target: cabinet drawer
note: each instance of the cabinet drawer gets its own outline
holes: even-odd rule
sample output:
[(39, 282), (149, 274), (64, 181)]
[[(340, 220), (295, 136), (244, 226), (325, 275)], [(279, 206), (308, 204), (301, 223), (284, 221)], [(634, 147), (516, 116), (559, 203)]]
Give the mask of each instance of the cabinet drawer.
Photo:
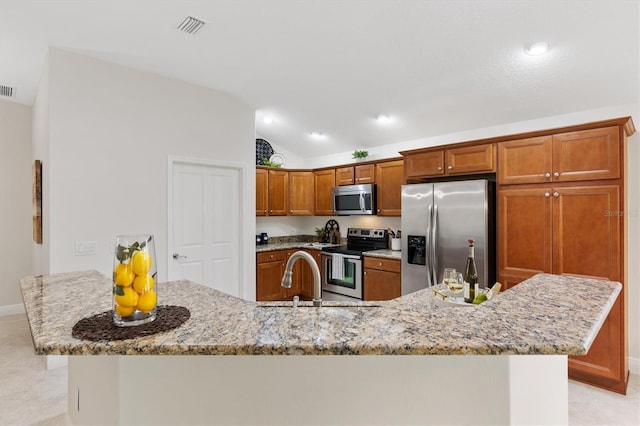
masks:
[(257, 253), (257, 263), (269, 262), (276, 261), (283, 261), (287, 259), (287, 252), (284, 250), (275, 250), (277, 251), (261, 252)]
[(385, 258), (366, 256), (364, 258), (364, 268), (377, 269), (392, 272), (401, 272), (401, 267), (399, 260)]

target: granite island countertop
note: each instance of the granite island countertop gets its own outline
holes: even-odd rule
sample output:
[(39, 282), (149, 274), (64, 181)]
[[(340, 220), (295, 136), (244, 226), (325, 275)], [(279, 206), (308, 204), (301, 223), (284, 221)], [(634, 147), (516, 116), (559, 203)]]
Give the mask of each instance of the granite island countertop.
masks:
[(429, 288), (386, 302), (332, 304), (328, 302), (321, 308), (280, 306), (243, 300), (190, 281), (176, 281), (157, 284), (160, 305), (175, 305), (187, 307), (191, 313), (190, 319), (177, 329), (151, 336), (119, 341), (87, 341), (73, 338), (70, 331), (79, 320), (111, 309), (112, 281), (94, 270), (23, 278), (20, 283), (35, 348), (37, 354), (109, 354), (166, 355), (209, 354), (213, 355), (304, 354), (416, 355), (435, 354), (585, 354), (621, 290), (620, 283), (540, 273), (479, 306), (460, 308), (440, 307)]

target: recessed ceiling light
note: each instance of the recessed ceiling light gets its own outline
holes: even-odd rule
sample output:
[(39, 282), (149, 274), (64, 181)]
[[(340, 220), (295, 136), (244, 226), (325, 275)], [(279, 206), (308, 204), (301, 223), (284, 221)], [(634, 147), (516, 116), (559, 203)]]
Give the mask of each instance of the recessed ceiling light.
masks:
[(547, 52), (549, 47), (547, 42), (540, 41), (542, 42), (536, 42), (525, 48), (525, 51), (528, 55), (535, 56), (541, 55)]
[(263, 119), (263, 122), (268, 125), (273, 124), (275, 121), (273, 117), (269, 116), (265, 116)]
[(394, 121), (393, 117), (390, 116), (385, 114), (380, 114), (376, 116), (376, 119), (379, 124), (386, 125), (390, 124)]
[(315, 139), (321, 139), (325, 138), (325, 135), (322, 133), (313, 131), (309, 133), (309, 136)]

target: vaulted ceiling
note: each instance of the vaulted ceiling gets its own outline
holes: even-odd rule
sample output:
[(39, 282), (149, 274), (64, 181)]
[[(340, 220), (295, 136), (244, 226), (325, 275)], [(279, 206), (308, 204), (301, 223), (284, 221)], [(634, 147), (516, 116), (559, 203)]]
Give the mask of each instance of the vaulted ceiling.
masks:
[[(142, 0), (46, 1), (0, 0), (0, 84), (16, 89), (12, 101), (32, 105), (48, 45), (58, 47), (231, 93), (256, 109), (256, 134), (305, 158), (537, 118), (616, 105), (639, 103), (640, 10), (638, 0), (524, 0), (520, 1), (394, 0), (313, 1), (309, 0), (191, 0)], [(206, 23), (195, 35), (182, 32), (176, 28), (188, 15)], [(528, 56), (523, 49), (537, 40), (547, 42), (550, 50), (542, 56)], [(380, 114), (390, 115), (391, 123), (379, 123), (375, 118)], [(310, 137), (310, 132), (322, 133), (320, 138)]]

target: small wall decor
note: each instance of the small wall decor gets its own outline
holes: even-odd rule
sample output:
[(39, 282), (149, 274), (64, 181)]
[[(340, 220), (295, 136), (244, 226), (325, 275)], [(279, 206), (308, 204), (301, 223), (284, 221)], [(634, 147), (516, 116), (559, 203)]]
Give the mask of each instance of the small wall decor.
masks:
[(35, 160), (32, 167), (32, 195), (33, 217), (32, 219), (33, 223), (33, 239), (35, 243), (42, 244), (42, 164), (41, 160)]

